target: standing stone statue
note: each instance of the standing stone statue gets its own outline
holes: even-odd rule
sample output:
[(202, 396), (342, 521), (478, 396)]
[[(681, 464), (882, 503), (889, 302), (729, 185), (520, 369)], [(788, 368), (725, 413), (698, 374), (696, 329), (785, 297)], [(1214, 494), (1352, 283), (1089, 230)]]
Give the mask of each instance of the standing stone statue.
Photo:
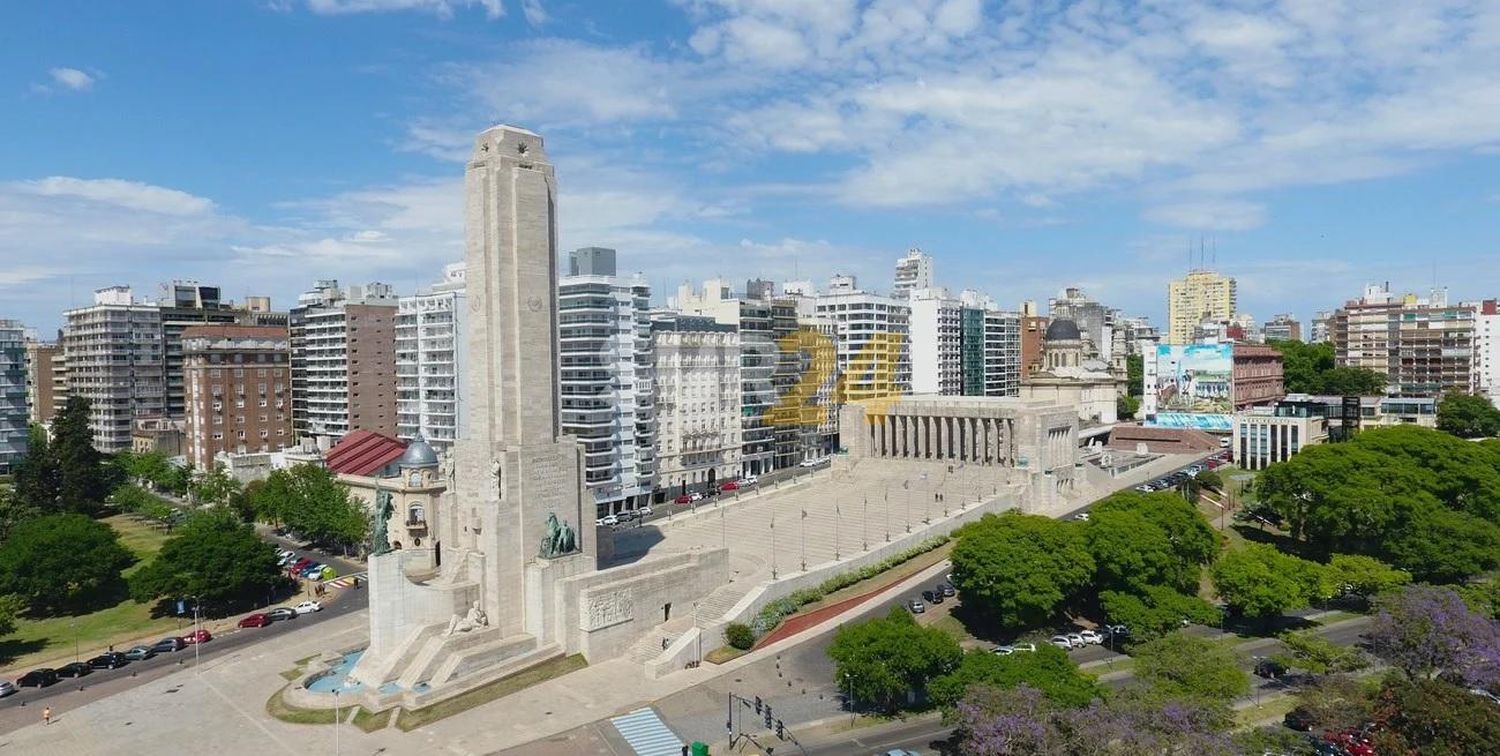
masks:
[(387, 553), (392, 550), (388, 538), (388, 521), (394, 511), (392, 492), (383, 489), (377, 488), (375, 500), (372, 553), (378, 555)]

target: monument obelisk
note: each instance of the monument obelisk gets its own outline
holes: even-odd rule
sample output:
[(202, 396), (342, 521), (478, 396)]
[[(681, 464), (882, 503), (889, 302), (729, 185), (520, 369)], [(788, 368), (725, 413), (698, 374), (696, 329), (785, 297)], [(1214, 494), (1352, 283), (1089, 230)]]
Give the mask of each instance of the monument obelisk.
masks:
[(561, 435), (558, 349), (556, 179), (539, 134), (502, 124), (478, 134), (465, 174), (467, 297), (470, 307), (466, 376), (469, 393), (465, 426), (455, 446), (455, 489), (450, 500), (460, 532), (451, 534), (468, 550), (484, 555), (480, 597), (490, 622), (505, 637), (529, 633), (542, 645), (557, 639), (560, 629), (550, 627), (552, 586), (556, 580), (596, 568), (592, 504), (583, 485), (583, 455), (575, 438)]

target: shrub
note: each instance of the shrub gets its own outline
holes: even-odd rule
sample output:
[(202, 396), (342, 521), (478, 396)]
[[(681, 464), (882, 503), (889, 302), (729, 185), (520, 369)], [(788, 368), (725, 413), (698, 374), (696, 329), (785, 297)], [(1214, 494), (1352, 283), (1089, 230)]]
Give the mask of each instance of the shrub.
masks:
[(749, 650), (755, 642), (755, 635), (749, 626), (743, 623), (730, 623), (724, 630), (725, 641), (732, 647), (741, 650)]

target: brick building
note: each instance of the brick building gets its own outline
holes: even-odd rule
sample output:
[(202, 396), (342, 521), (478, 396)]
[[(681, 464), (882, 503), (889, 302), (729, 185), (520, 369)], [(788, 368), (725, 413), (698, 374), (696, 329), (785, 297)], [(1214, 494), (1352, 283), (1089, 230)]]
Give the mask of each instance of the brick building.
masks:
[(182, 334), (186, 407), (186, 457), (198, 469), (211, 469), (216, 453), (272, 452), (293, 445), (289, 337), (285, 329), (260, 326), (208, 325), (188, 327)]

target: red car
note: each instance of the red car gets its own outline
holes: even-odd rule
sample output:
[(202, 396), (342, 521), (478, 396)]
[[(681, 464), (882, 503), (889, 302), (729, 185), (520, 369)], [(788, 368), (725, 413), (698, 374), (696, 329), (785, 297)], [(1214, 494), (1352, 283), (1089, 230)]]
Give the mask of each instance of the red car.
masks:
[(205, 629), (200, 629), (182, 637), (183, 641), (188, 644), (200, 644), (213, 640), (213, 637), (209, 631)]
[(731, 491), (738, 490), (740, 487), (738, 482), (734, 481), (729, 481), (722, 484), (719, 488), (720, 491)]
[(313, 564), (313, 560), (305, 557), (295, 562), (286, 569), (293, 574), (299, 573)]
[(684, 505), (689, 504), (693, 501), (691, 496), (685, 494), (679, 496), (674, 499), (674, 503), (680, 505)]
[(1367, 737), (1357, 730), (1347, 730), (1337, 733), (1329, 733), (1324, 735), (1324, 740), (1343, 749), (1350, 756), (1377, 756), (1375, 750)]
[(243, 628), (251, 628), (264, 627), (270, 625), (272, 621), (264, 613), (256, 613), (247, 616), (239, 621), (238, 627)]

